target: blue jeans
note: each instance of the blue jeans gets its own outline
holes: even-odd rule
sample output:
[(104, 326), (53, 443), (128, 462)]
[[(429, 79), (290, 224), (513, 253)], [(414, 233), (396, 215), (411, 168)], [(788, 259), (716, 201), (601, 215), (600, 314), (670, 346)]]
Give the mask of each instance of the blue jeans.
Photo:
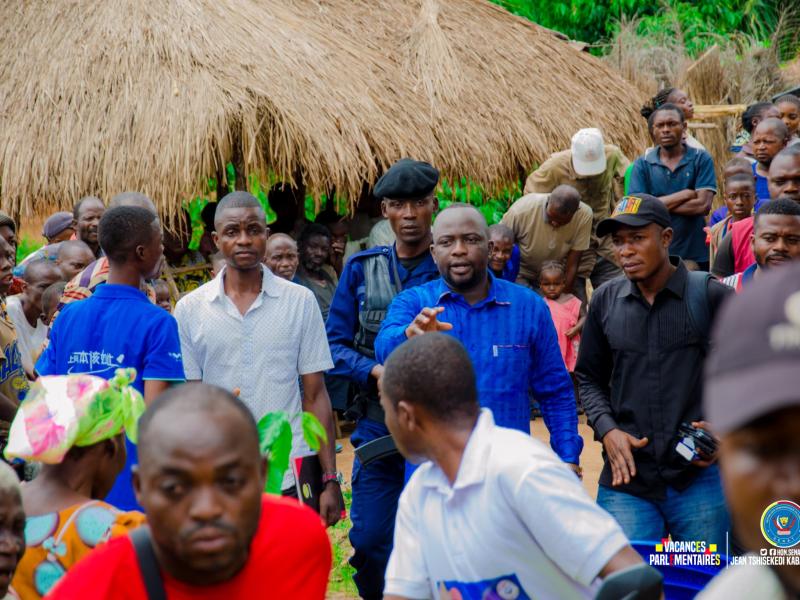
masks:
[[(394, 525), (399, 497), (404, 485), (404, 474), (405, 462), (400, 453), (374, 462), (364, 468), (356, 456), (354, 460), (352, 479), (352, 502), (349, 514), (353, 524), (348, 536), (355, 552), (349, 562), (355, 569), (354, 581), (362, 598), (369, 600), (382, 598), (385, 572), (393, 544)], [(362, 417), (351, 437), (352, 444), (356, 448), (368, 442), (388, 434), (385, 424)]]
[(720, 550), (725, 549), (726, 533), (731, 530), (730, 517), (725, 504), (718, 467), (715, 463), (706, 469), (682, 492), (668, 486), (665, 500), (655, 501), (644, 499), (600, 484), (596, 502), (616, 519), (629, 539), (635, 541), (648, 541), (665, 539), (670, 534), (675, 541), (693, 540), (716, 544)]

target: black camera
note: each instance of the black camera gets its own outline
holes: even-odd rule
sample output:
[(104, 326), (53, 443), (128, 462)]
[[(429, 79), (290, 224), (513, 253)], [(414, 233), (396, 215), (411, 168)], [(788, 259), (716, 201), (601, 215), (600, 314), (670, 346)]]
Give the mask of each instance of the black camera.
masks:
[[(717, 441), (706, 431), (702, 429), (696, 428), (691, 425), (683, 422), (678, 429), (678, 439), (675, 450), (679, 455), (688, 462), (701, 458), (705, 458), (714, 455), (717, 449)], [(706, 456), (701, 456), (698, 450), (702, 452)]]

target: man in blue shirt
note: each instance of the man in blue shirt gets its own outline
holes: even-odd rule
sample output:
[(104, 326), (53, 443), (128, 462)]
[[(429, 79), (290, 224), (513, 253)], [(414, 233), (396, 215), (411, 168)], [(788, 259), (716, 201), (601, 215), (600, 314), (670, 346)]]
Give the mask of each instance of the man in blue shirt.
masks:
[(540, 404), (545, 424), (550, 432), (552, 449), (577, 472), (583, 442), (577, 430), (577, 414), (572, 382), (563, 362), (549, 311), (543, 300), (531, 290), (494, 277), (488, 270), (488, 258), (491, 247), (486, 221), (478, 210), (470, 205), (450, 205), (439, 214), (434, 224), (432, 250), (441, 278), (403, 292), (394, 299), (375, 343), (377, 359), (383, 362), (395, 348), (411, 337), (433, 331), (445, 331), (459, 339), (466, 348), (476, 369), (480, 405), (492, 410), (497, 425), (530, 433), (530, 410), (529, 389)]
[[(49, 343), (36, 365), (37, 372), (42, 375), (61, 375), (75, 373), (86, 373), (110, 379), (118, 368), (136, 368), (137, 378), (133, 385), (142, 393), (148, 404), (172, 382), (185, 380), (177, 324), (173, 316), (150, 302), (140, 288), (143, 279), (155, 277), (162, 261), (162, 234), (157, 216), (145, 208), (128, 206), (109, 209), (100, 220), (99, 243), (109, 261), (108, 282), (98, 288), (90, 298), (66, 305), (51, 329)], [(132, 490), (130, 467), (137, 462), (136, 448), (128, 443), (126, 463), (106, 501), (120, 509), (127, 510), (138, 508)]]
[[(389, 434), (378, 395), (377, 382), (383, 371), (382, 363), (375, 358), (374, 340), (391, 301), (401, 290), (411, 288), (439, 277), (430, 252), (432, 215), (438, 206), (434, 193), (440, 173), (427, 163), (402, 158), (383, 175), (374, 188), (374, 196), (381, 199), (382, 215), (388, 219), (396, 238), (394, 246), (380, 246), (355, 254), (346, 264), (331, 304), (326, 326), (334, 367), (327, 374), (341, 376), (357, 385), (359, 392), (351, 402), (349, 412), (357, 418), (357, 426), (351, 437), (352, 446), (358, 447)], [(354, 579), (361, 597), (368, 600), (383, 598), (384, 574), (392, 546), (395, 517), (398, 499), (404, 483), (404, 459), (398, 454), (363, 465), (356, 456), (353, 467), (351, 518), (353, 525), (349, 536), (355, 552), (349, 563), (356, 569)]]
[(686, 127), (684, 115), (678, 105), (664, 104), (655, 110), (649, 118), (650, 131), (656, 146), (634, 162), (629, 187), (629, 195), (643, 193), (658, 197), (669, 210), (674, 234), (669, 253), (694, 261), (704, 270), (708, 271), (709, 259), (705, 230), (705, 217), (711, 209), (712, 201), (717, 189), (713, 160), (707, 152), (686, 145), (682, 140)]

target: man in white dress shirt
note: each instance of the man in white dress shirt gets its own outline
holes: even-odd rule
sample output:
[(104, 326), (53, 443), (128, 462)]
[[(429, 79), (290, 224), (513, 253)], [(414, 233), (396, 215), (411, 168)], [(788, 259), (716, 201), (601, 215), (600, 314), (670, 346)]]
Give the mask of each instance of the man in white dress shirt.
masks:
[[(268, 233), (264, 211), (256, 198), (247, 192), (232, 192), (220, 201), (216, 211), (214, 241), (227, 262), (216, 278), (182, 298), (176, 306), (174, 316), (178, 321), (186, 380), (198, 380), (230, 390), (239, 389), (240, 397), (258, 420), (268, 412), (285, 410), (291, 419), (294, 455), (308, 450), (303, 438), (301, 412), (306, 411), (316, 415), (328, 433), (328, 439), (318, 452), (323, 474), (324, 489), (320, 496), (320, 514), (330, 527), (340, 518), (340, 492), (334, 450), (335, 437), (331, 405), (323, 380), (323, 372), (333, 367), (323, 321), (313, 293), (308, 289), (275, 276), (262, 264)], [(287, 492), (293, 489), (294, 479), (289, 470), (282, 485)], [(301, 398), (300, 379), (304, 387)]]
[(479, 408), (473, 368), (466, 350), (450, 335), (433, 333), (415, 337), (398, 347), (387, 360), (380, 384), (386, 423), (401, 453), (412, 462), (429, 461), (416, 470), (400, 497), (393, 549), (386, 573), (385, 599), (500, 598), (504, 600), (593, 598), (602, 579), (614, 572), (643, 564), (614, 519), (589, 498), (573, 471), (542, 443), (521, 432), (496, 426), (489, 410)]

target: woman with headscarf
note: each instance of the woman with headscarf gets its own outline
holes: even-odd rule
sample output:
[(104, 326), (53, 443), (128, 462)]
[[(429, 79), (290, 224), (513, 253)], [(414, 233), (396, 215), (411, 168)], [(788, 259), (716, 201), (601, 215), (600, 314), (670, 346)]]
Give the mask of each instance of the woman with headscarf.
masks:
[(135, 369), (119, 369), (114, 378), (107, 380), (90, 375), (44, 376), (33, 383), (12, 424), (5, 453), (6, 458), (42, 463), (41, 473), (22, 488), (22, 499), (26, 515), (25, 534), (27, 548), (13, 579), (13, 587), (23, 600), (38, 599), (45, 595), (70, 568), (98, 544), (144, 523), (144, 515), (138, 512), (122, 512), (103, 501), (125, 463), (126, 454), (123, 433), (134, 443), (136, 439), (136, 423), (145, 409), (144, 399), (130, 384), (136, 377)]

